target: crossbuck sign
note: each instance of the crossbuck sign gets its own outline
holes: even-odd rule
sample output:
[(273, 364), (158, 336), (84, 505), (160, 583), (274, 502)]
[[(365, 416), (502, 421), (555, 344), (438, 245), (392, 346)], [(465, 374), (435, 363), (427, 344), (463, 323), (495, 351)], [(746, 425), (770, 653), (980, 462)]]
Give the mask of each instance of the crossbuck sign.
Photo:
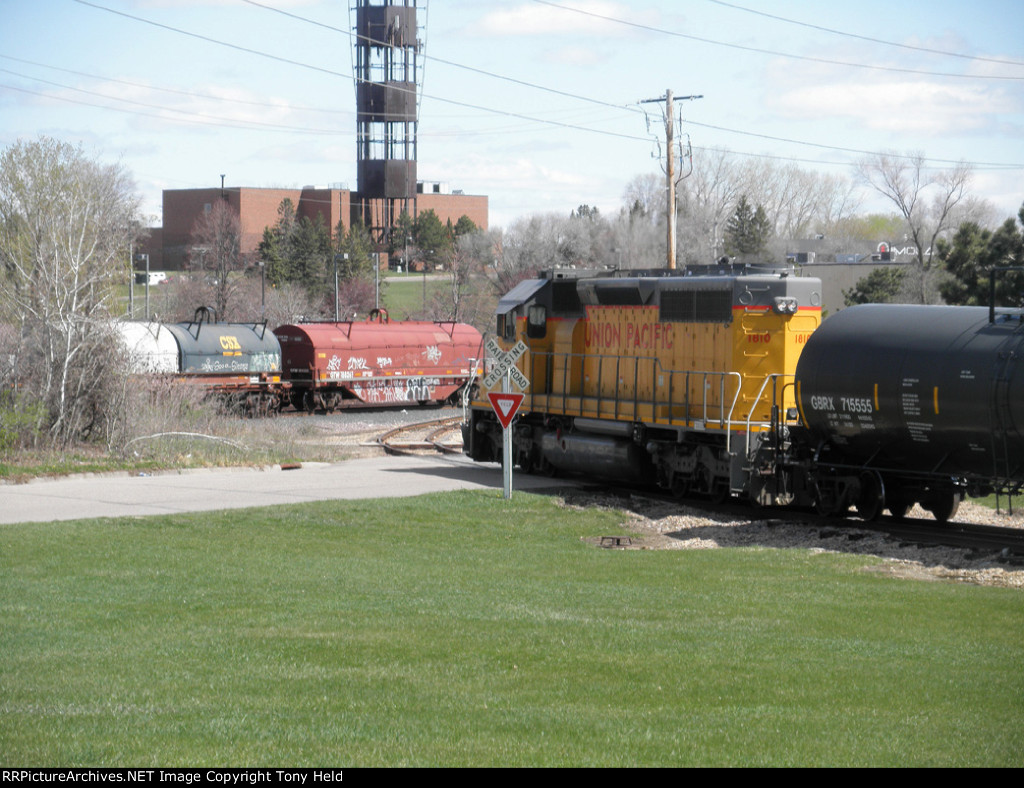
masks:
[[(504, 496), (506, 500), (511, 499), (512, 483), (512, 443), (510, 431), (511, 423), (523, 399), (523, 394), (509, 394), (507, 383), (503, 383), (501, 394), (492, 392), (488, 396), (503, 428), (502, 462), (503, 466)], [(487, 388), (493, 388), (499, 381), (510, 380), (523, 392), (529, 385), (529, 379), (514, 365), (528, 348), (524, 342), (520, 341), (508, 351), (503, 351), (494, 338), (488, 338), (485, 343), (486, 352), (494, 359), (493, 369), (483, 379), (483, 385)]]
[(503, 351), (496, 341), (492, 338), (488, 338), (485, 344), (486, 350), (494, 360), (494, 365), (491, 370), (483, 379), (483, 385), (487, 388), (493, 388), (507, 373), (514, 384), (521, 390), (525, 390), (529, 385), (529, 380), (515, 365), (516, 361), (525, 353), (528, 348), (524, 342), (520, 341), (508, 351)]

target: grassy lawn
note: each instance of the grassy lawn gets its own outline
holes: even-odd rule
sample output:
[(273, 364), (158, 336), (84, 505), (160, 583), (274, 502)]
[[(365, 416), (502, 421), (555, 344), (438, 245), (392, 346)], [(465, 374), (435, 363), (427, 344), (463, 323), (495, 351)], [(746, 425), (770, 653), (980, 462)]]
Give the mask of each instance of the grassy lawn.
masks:
[(875, 559), (794, 550), (608, 551), (584, 543), (580, 537), (620, 533), (614, 512), (561, 510), (551, 499), (521, 494), (509, 503), (489, 491), (384, 501), (339, 502), (173, 517), (0, 527), (0, 757), (5, 765), (340, 765), (842, 765), (1024, 765), (1024, 598), (1019, 591), (892, 579), (860, 570)]
[(381, 281), (387, 283), (383, 291), (382, 306), (388, 310), (392, 320), (403, 320), (411, 317), (421, 318), (424, 313), (424, 284), (426, 289), (426, 296), (428, 306), (435, 294), (444, 292), (449, 284), (442, 278), (432, 278), (425, 281), (421, 274), (400, 274), (390, 273)]

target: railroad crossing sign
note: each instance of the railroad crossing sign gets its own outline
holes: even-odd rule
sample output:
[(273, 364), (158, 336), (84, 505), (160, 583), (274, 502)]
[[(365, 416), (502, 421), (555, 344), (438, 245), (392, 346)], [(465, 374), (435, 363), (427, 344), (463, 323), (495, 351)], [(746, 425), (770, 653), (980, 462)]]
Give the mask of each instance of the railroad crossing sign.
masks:
[(492, 392), (488, 394), (492, 406), (503, 429), (508, 430), (525, 396), (523, 393), (502, 393)]
[(508, 351), (503, 351), (496, 341), (492, 338), (488, 338), (485, 344), (485, 348), (495, 362), (491, 370), (483, 379), (483, 385), (487, 388), (492, 388), (507, 374), (520, 390), (525, 390), (530, 384), (528, 378), (515, 366), (515, 362), (525, 353), (528, 348), (524, 342), (520, 341)]

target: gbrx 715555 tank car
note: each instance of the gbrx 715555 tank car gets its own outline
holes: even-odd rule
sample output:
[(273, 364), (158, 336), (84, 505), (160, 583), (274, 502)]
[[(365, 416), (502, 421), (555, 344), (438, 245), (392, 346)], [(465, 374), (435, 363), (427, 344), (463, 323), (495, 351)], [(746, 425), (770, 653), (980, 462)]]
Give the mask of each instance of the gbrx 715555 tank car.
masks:
[(997, 314), (984, 307), (866, 305), (849, 308), (827, 319), (804, 348), (796, 373), (797, 400), (805, 430), (797, 437), (813, 452), (814, 468), (812, 475), (818, 504), (824, 511), (840, 510), (853, 503), (869, 518), (885, 507), (898, 516), (917, 502), (943, 520), (951, 516), (964, 496), (1019, 489), (1024, 473), (1024, 329), (1020, 310), (1002, 310)]

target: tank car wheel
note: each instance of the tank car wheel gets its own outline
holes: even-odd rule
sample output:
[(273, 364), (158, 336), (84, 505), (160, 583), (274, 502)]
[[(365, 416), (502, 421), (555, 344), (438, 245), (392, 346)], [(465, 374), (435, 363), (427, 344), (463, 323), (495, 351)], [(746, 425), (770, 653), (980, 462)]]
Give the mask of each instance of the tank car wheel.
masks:
[(937, 522), (942, 523), (946, 523), (955, 515), (958, 510), (962, 497), (961, 493), (954, 491), (941, 491), (933, 494), (925, 504), (925, 508), (931, 511)]
[(887, 500), (886, 503), (888, 510), (893, 518), (899, 521), (905, 520), (908, 513), (912, 506), (911, 502), (902, 498), (897, 498), (894, 500)]
[(840, 513), (840, 508), (837, 502), (832, 495), (825, 495), (820, 488), (815, 491), (814, 504), (815, 511), (819, 516), (826, 517), (835, 516)]
[(864, 520), (870, 522), (877, 520), (885, 507), (885, 494), (883, 481), (876, 473), (866, 472), (859, 477), (860, 489), (855, 505), (858, 515)]

